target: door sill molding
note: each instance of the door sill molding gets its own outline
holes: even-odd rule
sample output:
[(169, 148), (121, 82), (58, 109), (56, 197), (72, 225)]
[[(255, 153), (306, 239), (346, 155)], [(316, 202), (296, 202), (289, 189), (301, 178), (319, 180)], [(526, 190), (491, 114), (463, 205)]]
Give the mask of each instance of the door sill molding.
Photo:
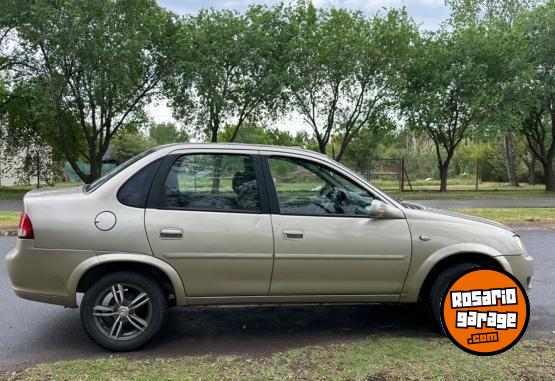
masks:
[(340, 304), (373, 303), (388, 303), (386, 302), (396, 303), (400, 302), (400, 294), (391, 294), (387, 295), (288, 295), (254, 296), (234, 296), (212, 297), (186, 297), (186, 305), (249, 305), (272, 304)]

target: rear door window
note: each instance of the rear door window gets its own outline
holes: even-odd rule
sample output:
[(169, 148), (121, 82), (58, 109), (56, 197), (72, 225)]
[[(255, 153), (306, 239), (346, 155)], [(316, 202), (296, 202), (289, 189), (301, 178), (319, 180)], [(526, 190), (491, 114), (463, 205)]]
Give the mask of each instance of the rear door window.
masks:
[(260, 194), (253, 157), (248, 155), (200, 153), (201, 154), (189, 154), (178, 157), (169, 170), (164, 186), (163, 195), (163, 204), (165, 208), (176, 209), (230, 212), (240, 212), (261, 213)]

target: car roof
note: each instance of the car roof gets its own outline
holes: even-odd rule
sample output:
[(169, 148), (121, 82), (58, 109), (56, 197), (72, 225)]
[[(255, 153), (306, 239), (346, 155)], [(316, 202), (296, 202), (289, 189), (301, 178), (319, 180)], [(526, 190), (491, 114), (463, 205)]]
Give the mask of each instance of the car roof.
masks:
[(167, 148), (167, 151), (172, 151), (182, 149), (201, 149), (206, 148), (237, 149), (246, 150), (269, 151), (274, 151), (298, 153), (313, 155), (328, 159), (329, 159), (326, 155), (299, 147), (291, 147), (272, 145), (257, 144), (237, 143), (174, 143), (156, 147), (161, 150)]

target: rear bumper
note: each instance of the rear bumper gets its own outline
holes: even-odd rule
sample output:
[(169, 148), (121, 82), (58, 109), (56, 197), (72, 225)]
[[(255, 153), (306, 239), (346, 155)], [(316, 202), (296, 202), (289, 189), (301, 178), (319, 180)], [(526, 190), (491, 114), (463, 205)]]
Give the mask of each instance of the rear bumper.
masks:
[(70, 277), (77, 266), (85, 260), (95, 256), (94, 251), (75, 250), (63, 250), (41, 249), (34, 247), (34, 239), (27, 240), (17, 239), (16, 247), (5, 258), (8, 273), (15, 293), (22, 298), (35, 301), (72, 307), (76, 307), (75, 292), (70, 286)]
[(17, 296), (23, 299), (45, 303), (71, 307), (75, 307), (75, 302), (71, 300), (68, 296), (48, 295), (39, 294), (34, 292), (23, 291), (19, 290), (14, 287), (13, 290)]

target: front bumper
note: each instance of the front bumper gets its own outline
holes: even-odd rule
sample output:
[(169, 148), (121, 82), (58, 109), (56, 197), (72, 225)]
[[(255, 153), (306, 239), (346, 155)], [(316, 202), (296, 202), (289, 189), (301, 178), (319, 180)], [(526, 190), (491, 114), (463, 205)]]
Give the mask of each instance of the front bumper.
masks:
[(95, 257), (95, 252), (86, 250), (63, 250), (34, 248), (34, 239), (17, 239), (16, 247), (5, 258), (7, 269), (14, 291), (19, 297), (35, 301), (72, 307), (76, 307), (75, 292), (70, 286), (70, 276), (79, 264), (91, 257)]
[(502, 257), (508, 264), (510, 268), (506, 270), (508, 270), (521, 284), (528, 293), (530, 292), (531, 288), (531, 282), (534, 271), (533, 266), (533, 257), (526, 255), (507, 255)]

